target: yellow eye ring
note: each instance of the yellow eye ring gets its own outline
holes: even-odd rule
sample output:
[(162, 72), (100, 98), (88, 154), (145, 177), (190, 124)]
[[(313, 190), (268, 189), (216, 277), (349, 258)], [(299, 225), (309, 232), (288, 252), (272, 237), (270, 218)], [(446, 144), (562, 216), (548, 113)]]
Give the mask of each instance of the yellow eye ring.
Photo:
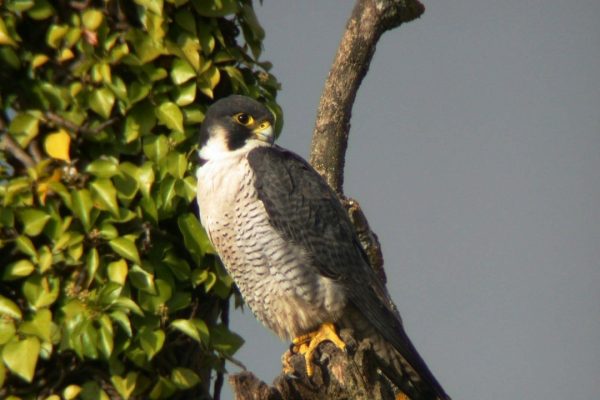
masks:
[(250, 115), (246, 113), (239, 113), (235, 115), (234, 116), (234, 120), (239, 124), (243, 126), (248, 126), (254, 123), (254, 118)]

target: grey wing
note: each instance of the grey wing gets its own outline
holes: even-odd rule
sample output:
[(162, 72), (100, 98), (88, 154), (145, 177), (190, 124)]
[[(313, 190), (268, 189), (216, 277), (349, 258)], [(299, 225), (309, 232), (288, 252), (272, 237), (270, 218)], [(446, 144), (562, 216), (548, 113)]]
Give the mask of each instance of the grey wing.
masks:
[(382, 336), (398, 351), (420, 376), (422, 380), (443, 391), (414, 347), (404, 331), (401, 320), (383, 284), (369, 265), (366, 257), (347, 214), (336, 195), (322, 178), (307, 162), (293, 153), (276, 146), (253, 149), (248, 156), (248, 160), (255, 173), (255, 184), (259, 198), (264, 204), (272, 226), (287, 240), (303, 246), (309, 254), (313, 255), (312, 262), (320, 273), (343, 284), (349, 300), (369, 321)]

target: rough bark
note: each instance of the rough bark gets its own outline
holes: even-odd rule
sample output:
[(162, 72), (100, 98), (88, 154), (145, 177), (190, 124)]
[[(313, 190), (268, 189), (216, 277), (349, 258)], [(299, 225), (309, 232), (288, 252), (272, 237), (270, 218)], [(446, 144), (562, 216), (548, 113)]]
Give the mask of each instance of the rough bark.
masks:
[(294, 399), (311, 400), (394, 400), (394, 393), (389, 383), (385, 377), (377, 372), (375, 361), (370, 342), (366, 340), (357, 345), (349, 330), (341, 330), (340, 335), (348, 347), (347, 352), (343, 352), (329, 342), (320, 343), (319, 351), (314, 360), (315, 371), (311, 378), (306, 375), (305, 361), (303, 356), (296, 354), (291, 356), (291, 364), (294, 369), (294, 374), (287, 374), (283, 373), (276, 378), (271, 387), (250, 372), (244, 372), (230, 376), (229, 381), (234, 390), (237, 400), (290, 400)]
[[(419, 17), (424, 11), (423, 5), (417, 0), (358, 0), (348, 22), (322, 93), (313, 134), (310, 162), (340, 196), (357, 231), (360, 241), (368, 256), (372, 266), (384, 282), (386, 281), (381, 250), (377, 237), (371, 230), (365, 216), (357, 202), (343, 197), (343, 180), (344, 162), (350, 126), (351, 111), (360, 85), (369, 68), (378, 40), (384, 32)], [(293, 375), (282, 372), (270, 386), (248, 371), (229, 376), (229, 381), (233, 388), (237, 400), (315, 400), (319, 399), (342, 400), (388, 400), (395, 399), (394, 391), (389, 381), (378, 372), (370, 342), (366, 340), (357, 344), (350, 331), (344, 330), (339, 334), (348, 347), (345, 353), (329, 342), (321, 343), (315, 362), (315, 371), (312, 377), (306, 376), (305, 359), (299, 354), (291, 355), (290, 361), (294, 371)]]
[(351, 110), (359, 87), (369, 68), (379, 38), (386, 31), (419, 17), (424, 11), (424, 6), (416, 0), (358, 0), (348, 22), (321, 96), (312, 142), (310, 162), (336, 192), (341, 194), (343, 189), (343, 181), (344, 161), (350, 126)]

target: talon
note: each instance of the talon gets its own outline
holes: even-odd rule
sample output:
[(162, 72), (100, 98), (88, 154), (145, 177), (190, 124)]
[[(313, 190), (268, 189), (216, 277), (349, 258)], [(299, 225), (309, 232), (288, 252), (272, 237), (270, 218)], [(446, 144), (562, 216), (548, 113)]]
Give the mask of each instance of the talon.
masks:
[(310, 377), (314, 374), (314, 368), (312, 364), (312, 357), (321, 342), (328, 340), (330, 341), (340, 349), (345, 351), (346, 347), (345, 343), (340, 339), (335, 330), (333, 323), (323, 323), (318, 330), (298, 337), (292, 340), (292, 351), (303, 355), (305, 359), (307, 375)]

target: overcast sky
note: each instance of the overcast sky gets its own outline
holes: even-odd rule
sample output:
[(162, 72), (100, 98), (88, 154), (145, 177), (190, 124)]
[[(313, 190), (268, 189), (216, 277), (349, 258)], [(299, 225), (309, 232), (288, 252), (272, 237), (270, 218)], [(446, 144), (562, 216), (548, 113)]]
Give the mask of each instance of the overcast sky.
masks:
[[(600, 1), (518, 0), (493, 1), (465, 0), (451, 1), (429, 0), (423, 17), (384, 35), (355, 104), (346, 165), (345, 194), (358, 199), (382, 244), (390, 292), (402, 315), (407, 332), (437, 378), (455, 400), (514, 399), (587, 400), (600, 398), (600, 22)], [(264, 59), (270, 60), (283, 87), (278, 99), (285, 112), (285, 124), (280, 144), (307, 158), (320, 93), (353, 1), (266, 0), (255, 8), (266, 32)], [(247, 340), (237, 357), (268, 384), (280, 371), (280, 356), (288, 347), (246, 312), (232, 312), (232, 326)], [(228, 388), (223, 398), (232, 397)]]

